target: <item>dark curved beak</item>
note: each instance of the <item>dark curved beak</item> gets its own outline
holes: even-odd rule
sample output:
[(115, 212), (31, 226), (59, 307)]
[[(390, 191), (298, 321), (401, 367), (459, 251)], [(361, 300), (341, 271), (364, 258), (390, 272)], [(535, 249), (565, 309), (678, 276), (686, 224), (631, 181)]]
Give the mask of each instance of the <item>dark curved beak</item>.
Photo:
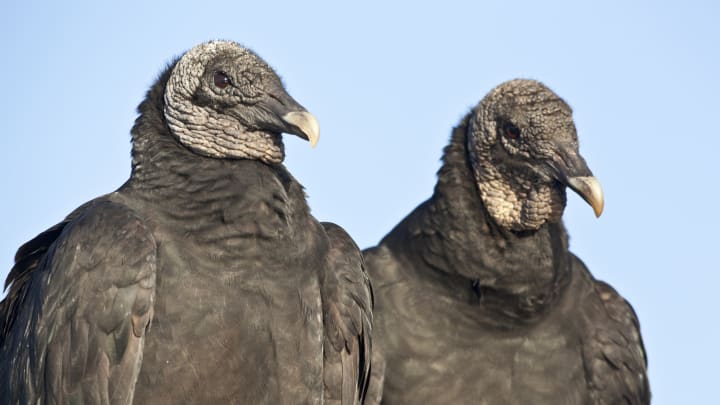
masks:
[(319, 141), (320, 134), (319, 123), (315, 116), (310, 113), (287, 93), (280, 84), (268, 94), (268, 98), (263, 102), (265, 106), (279, 122), (277, 122), (280, 131), (296, 135), (308, 141), (313, 149)]
[(593, 209), (596, 217), (600, 217), (604, 209), (604, 197), (602, 188), (599, 182), (593, 175), (582, 156), (574, 148), (566, 147), (557, 148), (557, 155), (548, 163), (551, 169), (555, 178), (560, 182), (574, 191), (584, 199)]

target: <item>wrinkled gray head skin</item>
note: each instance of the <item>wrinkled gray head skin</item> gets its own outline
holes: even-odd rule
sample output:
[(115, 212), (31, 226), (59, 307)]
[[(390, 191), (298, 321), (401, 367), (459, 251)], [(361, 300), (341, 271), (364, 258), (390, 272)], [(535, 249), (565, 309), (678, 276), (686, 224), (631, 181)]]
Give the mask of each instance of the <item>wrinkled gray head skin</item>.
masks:
[(211, 41), (199, 45), (186, 52), (176, 64), (168, 81), (165, 91), (165, 116), (171, 132), (184, 145), (198, 154), (216, 158), (242, 158), (259, 160), (271, 164), (281, 163), (284, 158), (284, 149), (280, 133), (292, 133), (310, 141), (313, 147), (319, 138), (319, 127), (316, 119), (287, 94), (279, 78), (269, 65), (253, 52), (232, 41)]
[(584, 198), (593, 208), (597, 216), (601, 214), (603, 207), (602, 189), (580, 154), (576, 129), (572, 117), (572, 110), (564, 101), (542, 83), (533, 80), (517, 79), (503, 83), (492, 90), (473, 111), (469, 129), (468, 144), (471, 162), (481, 197), (490, 214), (497, 224), (504, 228), (516, 231), (536, 230), (546, 222), (560, 221), (566, 202), (565, 187), (569, 186)]

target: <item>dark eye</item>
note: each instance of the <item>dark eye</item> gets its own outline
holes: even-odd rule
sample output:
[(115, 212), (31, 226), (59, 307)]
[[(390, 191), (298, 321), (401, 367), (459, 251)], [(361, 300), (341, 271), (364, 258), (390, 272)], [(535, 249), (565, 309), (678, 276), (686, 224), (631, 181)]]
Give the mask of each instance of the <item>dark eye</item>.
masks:
[(504, 126), (504, 133), (506, 137), (514, 140), (519, 138), (521, 134), (521, 130), (516, 126), (512, 124), (509, 123)]
[(218, 88), (223, 89), (227, 87), (231, 82), (229, 77), (223, 72), (219, 71), (218, 71), (216, 72), (215, 72), (213, 77), (214, 83)]

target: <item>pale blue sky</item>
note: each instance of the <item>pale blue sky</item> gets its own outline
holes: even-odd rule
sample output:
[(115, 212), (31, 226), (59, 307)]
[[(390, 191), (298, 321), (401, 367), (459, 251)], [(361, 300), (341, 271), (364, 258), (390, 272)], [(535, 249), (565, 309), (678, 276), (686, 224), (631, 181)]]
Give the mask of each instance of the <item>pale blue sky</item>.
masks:
[(7, 1), (0, 4), (0, 77), (4, 77), (0, 102), (0, 178), (2, 225), (0, 240), (0, 277), (4, 278), (16, 248), (87, 200), (116, 189), (129, 175), (129, 131), (144, 93), (168, 60), (199, 42), (216, 38), (233, 39), (255, 50), (280, 72), (291, 94), (319, 118), (323, 134), (316, 150), (294, 137), (287, 137), (287, 166), (306, 187), (315, 216), (342, 224), (363, 248), (374, 244), (400, 219), (431, 194), (440, 157), (452, 126), (497, 83), (516, 77), (541, 79), (574, 107), (582, 153), (606, 190), (606, 211), (599, 220), (579, 198), (571, 196), (565, 216), (572, 247), (597, 277), (611, 283), (633, 304), (639, 315), (646, 345), (655, 404), (698, 404), (716, 401), (720, 333), (717, 298), (719, 278), (717, 153), (720, 146), (717, 119), (720, 108), (720, 8), (713, 2), (601, 2), (471, 2), (443, 1), (436, 5), (381, 2), (217, 2), (211, 5), (197, 2), (80, 2), (68, 6), (65, 2)]

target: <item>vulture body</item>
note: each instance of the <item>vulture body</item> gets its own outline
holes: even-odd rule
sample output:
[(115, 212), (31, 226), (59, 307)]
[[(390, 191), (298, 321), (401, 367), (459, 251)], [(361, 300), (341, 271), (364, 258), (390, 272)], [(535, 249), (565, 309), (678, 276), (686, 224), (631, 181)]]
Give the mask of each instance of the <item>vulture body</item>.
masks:
[(302, 187), (282, 165), (284, 154), (281, 133), (292, 133), (315, 143), (320, 133), (315, 118), (289, 96), (274, 71), (254, 53), (231, 41), (212, 41), (194, 47), (166, 69), (148, 93), (132, 131), (133, 157), (131, 178), (116, 191), (86, 203), (56, 225), (22, 246), (6, 283), (11, 290), (0, 306), (0, 402), (11, 404), (213, 404), (354, 404), (362, 402), (370, 367), (371, 292), (359, 249), (340, 226), (318, 222), (310, 213)]
[(446, 147), (434, 194), (399, 223), (377, 246), (363, 251), (375, 292), (374, 360), (370, 391), (374, 401), (390, 404), (645, 404), (651, 401), (646, 372), (646, 357), (635, 311), (611, 286), (594, 278), (580, 259), (568, 251), (568, 237), (561, 220), (567, 186), (576, 191), (600, 214), (603, 207), (602, 190), (578, 151), (577, 135), (569, 106), (540, 82), (518, 79), (501, 84), (487, 95), (453, 131), (450, 144)]

